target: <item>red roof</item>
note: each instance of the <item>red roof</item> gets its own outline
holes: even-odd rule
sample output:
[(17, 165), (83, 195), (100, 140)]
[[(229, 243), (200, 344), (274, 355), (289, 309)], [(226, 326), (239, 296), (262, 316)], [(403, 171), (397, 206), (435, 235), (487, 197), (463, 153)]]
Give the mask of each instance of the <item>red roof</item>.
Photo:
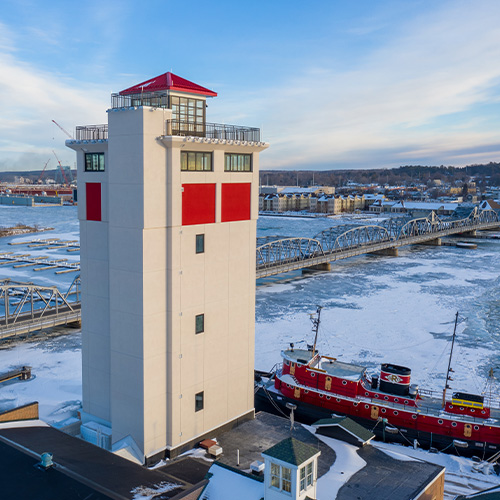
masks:
[(170, 72), (168, 72), (133, 86), (120, 92), (119, 95), (138, 94), (145, 92), (152, 92), (166, 90), (172, 90), (212, 97), (216, 97), (217, 93), (213, 91), (189, 81)]

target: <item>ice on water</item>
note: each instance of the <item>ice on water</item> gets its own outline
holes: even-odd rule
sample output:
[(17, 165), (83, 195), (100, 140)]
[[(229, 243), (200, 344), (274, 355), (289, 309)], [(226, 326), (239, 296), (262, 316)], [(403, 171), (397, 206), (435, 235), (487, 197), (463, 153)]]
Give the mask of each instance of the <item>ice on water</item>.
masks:
[[(398, 258), (367, 255), (333, 263), (331, 272), (304, 276), (298, 273), (258, 281), (256, 295), (256, 368), (268, 370), (280, 359), (280, 351), (293, 342), (298, 349), (312, 342), (310, 316), (319, 304), (323, 307), (318, 346), (322, 354), (336, 356), (339, 360), (367, 366), (370, 372), (378, 372), (380, 363), (389, 362), (412, 368), (412, 381), (439, 391), (443, 387), (455, 312), (459, 311), (461, 319), (453, 364), (454, 374), (453, 389), (479, 393), (483, 390), (489, 369), (493, 368), (496, 375), (500, 374), (499, 350), (500, 346), (500, 240), (478, 240), (478, 250), (424, 246), (402, 247)], [(68, 337), (17, 345), (7, 350), (0, 350), (1, 370), (24, 364), (32, 364), (35, 377), (32, 381), (13, 383), (0, 387), (0, 409), (11, 403), (22, 404), (35, 400), (40, 401), (41, 417), (50, 422), (69, 416), (81, 398), (80, 336), (76, 332)], [(19, 223), (55, 227), (53, 232), (17, 237), (15, 241), (52, 237), (63, 239), (79, 239), (76, 207), (6, 207), (0, 205), (0, 227)], [(343, 223), (341, 219), (301, 219), (282, 217), (260, 217), (258, 224), (258, 236), (304, 236), (311, 237), (335, 224)], [(35, 273), (28, 268), (13, 270), (12, 266), (0, 266), (0, 277), (46, 284), (57, 284), (61, 290), (67, 289), (74, 275), (56, 275), (51, 271)], [(7, 245), (14, 238), (2, 238), (0, 242), (0, 251), (25, 250)], [(79, 256), (59, 249), (52, 252), (78, 261)]]

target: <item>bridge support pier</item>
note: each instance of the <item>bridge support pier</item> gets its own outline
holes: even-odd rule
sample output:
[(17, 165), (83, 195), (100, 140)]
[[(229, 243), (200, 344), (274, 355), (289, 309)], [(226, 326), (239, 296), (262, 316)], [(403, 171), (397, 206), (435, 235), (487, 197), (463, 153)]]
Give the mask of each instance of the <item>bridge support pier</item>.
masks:
[(442, 242), (441, 238), (436, 238), (436, 239), (425, 241), (424, 241), (418, 244), (433, 246), (442, 246)]
[(476, 237), (477, 235), (477, 231), (475, 230), (471, 231), (470, 231), (462, 233), (458, 236)]
[(331, 265), (330, 261), (325, 263), (319, 264), (312, 266), (303, 269), (304, 272), (321, 271), (331, 271)]
[(398, 257), (398, 249), (399, 248), (396, 247), (392, 248), (388, 248), (371, 252), (370, 253), (375, 255), (386, 256)]

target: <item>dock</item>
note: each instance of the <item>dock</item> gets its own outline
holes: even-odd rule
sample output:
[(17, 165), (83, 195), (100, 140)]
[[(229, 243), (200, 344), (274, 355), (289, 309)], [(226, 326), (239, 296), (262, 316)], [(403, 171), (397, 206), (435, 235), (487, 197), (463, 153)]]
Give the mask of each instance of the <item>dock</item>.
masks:
[(23, 367), (1, 374), (0, 375), (0, 383), (8, 381), (19, 378), (21, 380), (29, 380), (31, 377), (31, 366), (21, 366)]
[(80, 271), (80, 262), (68, 262), (68, 259), (64, 258), (58, 259), (50, 259), (46, 256), (39, 256), (35, 257), (30, 254), (16, 254), (12, 252), (6, 252), (0, 255), (0, 266), (8, 265), (12, 265), (14, 269), (33, 266), (42, 266), (32, 269), (35, 271), (40, 271), (53, 269), (64, 270), (67, 272)]

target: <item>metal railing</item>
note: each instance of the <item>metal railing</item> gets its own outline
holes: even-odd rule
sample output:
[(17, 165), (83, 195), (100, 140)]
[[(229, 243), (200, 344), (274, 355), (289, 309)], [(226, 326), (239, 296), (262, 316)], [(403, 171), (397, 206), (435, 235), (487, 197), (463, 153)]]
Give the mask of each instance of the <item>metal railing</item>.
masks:
[(81, 284), (79, 274), (64, 294), (55, 286), (41, 286), (30, 283), (24, 283), (14, 282), (8, 279), (0, 281), (0, 310), (4, 313), (0, 317), (0, 338), (5, 338), (10, 336), (77, 321), (80, 319), (80, 310)]
[(169, 108), (168, 97), (168, 93), (148, 92), (126, 95), (114, 94), (111, 95), (111, 105), (112, 109), (144, 106), (149, 106), (159, 108)]
[(99, 140), (108, 140), (108, 124), (102, 124), (100, 125), (77, 126), (75, 136), (76, 140), (88, 141)]
[[(166, 135), (181, 136), (191, 136), (215, 139), (254, 142), (260, 142), (260, 129), (256, 128), (222, 124), (210, 123), (195, 123), (176, 120), (167, 120)], [(77, 126), (75, 136), (76, 140), (81, 141), (108, 140), (108, 126), (105, 124), (97, 125)]]
[(313, 238), (280, 238), (270, 237), (258, 240), (256, 269), (258, 278), (327, 263), (357, 255), (413, 244), (417, 244), (455, 234), (500, 227), (500, 219), (498, 214), (491, 210), (479, 211), (476, 207), (467, 218), (461, 219), (439, 219), (433, 212), (427, 217), (415, 219), (384, 223), (377, 226), (337, 226), (321, 232)]
[(195, 123), (177, 120), (167, 120), (167, 128), (166, 135), (183, 136), (192, 136), (215, 139), (255, 142), (260, 142), (260, 129), (258, 128), (212, 123)]

